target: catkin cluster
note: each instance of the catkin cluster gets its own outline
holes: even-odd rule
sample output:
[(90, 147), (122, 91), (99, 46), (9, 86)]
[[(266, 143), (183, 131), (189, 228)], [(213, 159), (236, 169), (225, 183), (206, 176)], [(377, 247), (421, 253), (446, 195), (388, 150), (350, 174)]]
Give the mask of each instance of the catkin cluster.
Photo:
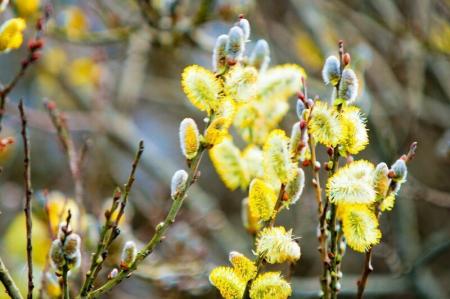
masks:
[[(304, 84), (306, 76), (301, 68), (295, 65), (286, 65), (269, 68), (269, 44), (258, 40), (250, 57), (246, 57), (243, 50), (250, 31), (248, 21), (241, 19), (229, 33), (218, 37), (212, 63), (219, 75), (223, 89), (214, 93), (233, 103), (232, 124), (237, 134), (247, 145), (242, 151), (228, 134), (210, 150), (210, 156), (217, 171), (226, 186), (232, 190), (240, 188), (249, 194), (242, 202), (242, 220), (247, 231), (256, 236), (254, 247), (255, 260), (248, 259), (239, 253), (239, 257), (246, 260), (246, 271), (236, 266), (230, 258), (233, 267), (220, 266), (211, 272), (210, 280), (225, 298), (287, 298), (291, 292), (289, 284), (278, 273), (262, 271), (261, 264), (294, 263), (300, 258), (300, 248), (291, 231), (282, 226), (275, 226), (276, 217), (282, 209), (287, 209), (300, 199), (305, 181), (304, 167), (310, 166), (317, 175), (313, 180), (318, 202), (319, 237), (325, 274), (321, 279), (324, 297), (339, 291), (340, 264), (347, 245), (355, 251), (365, 252), (380, 242), (379, 218), (382, 212), (392, 209), (396, 195), (406, 178), (407, 171), (405, 155), (389, 168), (385, 162), (375, 165), (365, 160), (354, 160), (353, 156), (365, 149), (369, 142), (366, 120), (362, 111), (356, 105), (359, 86), (356, 73), (350, 66), (350, 55), (343, 52), (343, 45), (339, 58), (331, 56), (326, 59), (322, 72), (324, 83), (333, 87), (332, 98), (328, 101), (308, 98)], [(296, 110), (299, 121), (292, 126), (290, 137), (278, 125), (288, 109), (288, 98), (297, 92), (298, 96)], [(317, 160), (316, 145), (323, 145), (330, 160), (321, 163)], [(325, 186), (321, 187), (318, 172), (322, 169), (329, 173)], [(242, 275), (243, 271), (249, 274), (256, 264), (257, 272), (253, 275)], [(340, 157), (346, 158), (346, 165), (339, 167)], [(330, 263), (326, 252), (330, 252), (332, 259)], [(263, 288), (269, 286), (273, 292)], [(230, 88), (230, 81), (236, 87)], [(322, 200), (322, 189), (325, 194)]]

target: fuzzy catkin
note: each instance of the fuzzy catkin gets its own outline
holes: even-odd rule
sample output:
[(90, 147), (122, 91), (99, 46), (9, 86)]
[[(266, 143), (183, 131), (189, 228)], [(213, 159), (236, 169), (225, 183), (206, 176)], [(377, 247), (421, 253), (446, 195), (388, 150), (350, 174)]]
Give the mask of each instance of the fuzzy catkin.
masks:
[(257, 41), (257, 42), (249, 58), (249, 64), (253, 66), (257, 69), (261, 71), (265, 71), (269, 65), (270, 63), (270, 49), (268, 44), (266, 40), (262, 39), (261, 39)]
[(330, 84), (334, 85), (334, 86), (338, 84), (340, 77), (340, 64), (338, 59), (334, 56), (329, 56), (326, 60), (322, 70), (322, 77), (325, 84)]
[(226, 61), (227, 51), (226, 49), (228, 41), (228, 35), (223, 34), (219, 36), (216, 40), (216, 42), (213, 50), (212, 61), (213, 70), (218, 73), (223, 73), (226, 68)]
[(226, 49), (227, 55), (227, 60), (229, 64), (236, 64), (242, 57), (243, 53), (245, 49), (244, 33), (242, 29), (237, 26), (233, 26), (230, 30), (228, 35), (229, 37)]
[(188, 178), (188, 173), (184, 170), (177, 170), (172, 177), (171, 184), (171, 195), (172, 199), (175, 199), (180, 192), (182, 192), (186, 186)]
[(193, 159), (196, 156), (200, 146), (200, 138), (198, 129), (196, 124), (194, 120), (190, 118), (185, 118), (180, 124), (179, 134), (180, 144), (181, 149), (184, 156), (189, 160)]
[(345, 68), (342, 73), (342, 74), (339, 85), (338, 94), (338, 98), (343, 99), (348, 103), (346, 104), (350, 104), (354, 102), (357, 96), (358, 90), (358, 80), (354, 71), (350, 68)]

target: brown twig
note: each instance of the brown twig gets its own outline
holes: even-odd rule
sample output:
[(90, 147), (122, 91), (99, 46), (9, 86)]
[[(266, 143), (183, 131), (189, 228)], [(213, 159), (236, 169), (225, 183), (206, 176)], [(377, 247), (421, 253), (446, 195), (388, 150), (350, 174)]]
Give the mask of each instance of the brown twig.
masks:
[(42, 39), (43, 29), (45, 24), (49, 18), (51, 9), (48, 5), (44, 10), (44, 16), (38, 19), (35, 27), (36, 29), (35, 37), (29, 42), (28, 47), (28, 51), (27, 55), (21, 64), (20, 70), (13, 78), (9, 83), (4, 86), (1, 86), (0, 95), (0, 133), (2, 129), (2, 122), (5, 112), (5, 106), (8, 94), (13, 90), (19, 81), (25, 74), (29, 67), (36, 61), (40, 58), (40, 51), (44, 45)]
[(206, 148), (201, 146), (196, 156), (191, 160), (189, 173), (186, 186), (181, 190), (177, 194), (172, 200), (172, 204), (164, 221), (157, 225), (155, 233), (150, 241), (145, 245), (143, 249), (139, 251), (135, 260), (131, 265), (125, 268), (122, 268), (115, 278), (110, 280), (102, 286), (95, 290), (90, 292), (85, 296), (80, 297), (97, 298), (111, 290), (114, 287), (120, 283), (126, 278), (130, 276), (132, 272), (134, 272), (142, 261), (153, 252), (156, 246), (163, 240), (165, 233), (169, 227), (169, 226), (173, 224), (178, 213), (181, 208), (190, 186), (194, 184), (198, 177), (198, 169), (201, 159)]
[[(86, 279), (83, 284), (80, 293), (82, 297), (86, 296), (91, 289), (96, 278), (101, 269), (102, 265), (108, 254), (108, 250), (112, 243), (120, 233), (118, 227), (128, 201), (129, 194), (135, 180), (135, 174), (144, 149), (144, 143), (141, 139), (139, 143), (139, 147), (132, 164), (130, 174), (124, 188), (123, 197), (120, 189), (115, 191), (111, 208), (105, 214), (105, 223), (102, 228), (100, 235), (100, 240), (96, 250), (93, 255), (91, 265), (89, 270), (86, 274)], [(111, 219), (113, 214), (118, 210), (118, 213), (115, 219)]]
[[(328, 271), (327, 275), (330, 279), (329, 283), (330, 299), (336, 299), (339, 291), (338, 287), (339, 281), (339, 276), (337, 272), (338, 264), (340, 261), (338, 258), (338, 238), (337, 221), (336, 217), (337, 213), (337, 209), (336, 205), (331, 203), (327, 196), (325, 206), (330, 209), (325, 208), (322, 215), (322, 219), (327, 222), (327, 226), (329, 227), (330, 237), (330, 242), (328, 256), (330, 260), (328, 267)], [(340, 156), (338, 146), (334, 146), (332, 153), (332, 158), (330, 161), (332, 164), (329, 174), (329, 178), (337, 171)], [(340, 71), (340, 77), (342, 77), (342, 73), (345, 65), (344, 62), (344, 44), (341, 39), (338, 44), (339, 51)], [(339, 92), (340, 78), (336, 86), (336, 94), (340, 93)], [(340, 103), (336, 108), (339, 114), (341, 112), (342, 106)], [(329, 219), (327, 219), (327, 214), (329, 210)]]
[[(332, 299), (337, 298), (338, 289), (337, 286), (339, 281), (339, 277), (336, 269), (338, 265), (338, 246), (337, 242), (338, 238), (338, 234), (336, 226), (336, 220), (337, 208), (335, 204), (331, 203), (327, 196), (327, 203), (329, 207), (330, 215), (329, 219), (327, 219), (330, 235), (330, 243), (328, 255), (330, 261), (327, 266), (328, 266), (328, 274), (330, 278), (329, 287), (330, 295)], [(338, 168), (339, 156), (340, 156), (337, 147), (333, 150), (332, 164), (332, 168), (329, 172), (329, 178), (336, 172)], [(328, 211), (324, 210), (324, 219), (326, 219), (326, 212)]]
[(75, 196), (76, 201), (80, 207), (82, 207), (83, 195), (83, 186), (81, 178), (80, 165), (80, 160), (71, 135), (68, 129), (66, 120), (64, 116), (57, 108), (54, 102), (47, 101), (44, 103), (52, 122), (57, 131), (57, 134), (68, 160), (69, 166), (70, 171), (74, 182)]
[(30, 151), (29, 144), (30, 146), (29, 137), (27, 131), (27, 120), (22, 100), (20, 100), (18, 107), (20, 114), (21, 122), (22, 126), (21, 133), (23, 141), (24, 153), (24, 170), (25, 192), (25, 198), (26, 198), (24, 210), (25, 215), (26, 219), (26, 232), (27, 244), (26, 248), (27, 254), (28, 278), (28, 289), (27, 298), (32, 298), (33, 296), (34, 283), (33, 282), (33, 273), (32, 250), (32, 219), (31, 214), (32, 196), (33, 194), (31, 182), (31, 166)]
[[(64, 259), (65, 259), (61, 275), (62, 279), (62, 287), (63, 299), (70, 299), (70, 294), (68, 282), (68, 277), (69, 267), (66, 258), (65, 253), (64, 255)], [(62, 229), (63, 235), (61, 240), (62, 244), (64, 244), (68, 235), (70, 235), (72, 232), (70, 228), (70, 223), (72, 215), (70, 210), (68, 210), (68, 214), (66, 220), (66, 224)]]

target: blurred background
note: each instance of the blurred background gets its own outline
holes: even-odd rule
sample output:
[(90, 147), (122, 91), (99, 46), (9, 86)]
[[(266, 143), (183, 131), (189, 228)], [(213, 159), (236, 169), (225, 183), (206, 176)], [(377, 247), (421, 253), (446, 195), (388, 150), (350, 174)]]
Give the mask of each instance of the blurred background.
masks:
[[(25, 249), (25, 230), (23, 214), (23, 160), (17, 104), (19, 97), (24, 99), (28, 114), (31, 138), (32, 177), (35, 193), (35, 249), (36, 277), (44, 268), (50, 236), (43, 214), (45, 200), (76, 196), (68, 162), (43, 103), (50, 99), (63, 112), (77, 151), (85, 153), (81, 169), (84, 207), (89, 213), (82, 222), (94, 240), (102, 212), (115, 187), (125, 184), (139, 139), (145, 140), (145, 149), (119, 243), (130, 238), (142, 243), (151, 238), (154, 226), (162, 220), (170, 204), (168, 199), (170, 178), (175, 170), (186, 167), (179, 148), (178, 127), (183, 117), (192, 117), (200, 124), (204, 116), (187, 101), (181, 89), (180, 74), (187, 65), (198, 64), (211, 69), (211, 51), (217, 36), (226, 32), (242, 12), (251, 23), (253, 41), (263, 37), (270, 44), (272, 64), (297, 63), (306, 69), (309, 94), (328, 98), (332, 91), (322, 83), (320, 74), (323, 62), (329, 54), (337, 55), (337, 41), (343, 39), (360, 80), (359, 105), (367, 115), (371, 144), (359, 157), (390, 164), (406, 151), (412, 141), (419, 141), (417, 156), (411, 164), (408, 179), (392, 211), (382, 216), (383, 240), (374, 250), (374, 272), (369, 279), (365, 298), (450, 298), (450, 0), (357, 0), (313, 1), (302, 0), (262, 1), (240, 0), (128, 0), (116, 1), (98, 0), (74, 1), (52, 0), (53, 12), (45, 33), (45, 46), (40, 60), (32, 67), (9, 97), (1, 138), (12, 136), (16, 143), (0, 153), (0, 254), (24, 288), (26, 280)], [(166, 239), (132, 279), (127, 280), (104, 298), (215, 298), (219, 296), (208, 282), (208, 271), (215, 265), (226, 263), (229, 251), (236, 250), (251, 256), (251, 238), (243, 228), (240, 214), (243, 191), (228, 192), (206, 157), (201, 166), (201, 176)], [(316, 235), (316, 206), (311, 185), (299, 203), (279, 218), (301, 238), (302, 258), (291, 274), (295, 298), (317, 298), (320, 265)], [(364, 256), (348, 249), (344, 260), (342, 298), (355, 297), (357, 277), (361, 271)], [(0, 56), (0, 82), (9, 82), (18, 70), (27, 49), (23, 48)], [(40, 13), (7, 10), (0, 17), (2, 22), (14, 15), (21, 14), (29, 20), (26, 40), (34, 35), (33, 17)], [(295, 97), (290, 102), (292, 109), (281, 123), (288, 132), (295, 121)], [(119, 262), (113, 255), (98, 280), (105, 280), (108, 271)], [(85, 253), (83, 263), (88, 263), (89, 255)]]

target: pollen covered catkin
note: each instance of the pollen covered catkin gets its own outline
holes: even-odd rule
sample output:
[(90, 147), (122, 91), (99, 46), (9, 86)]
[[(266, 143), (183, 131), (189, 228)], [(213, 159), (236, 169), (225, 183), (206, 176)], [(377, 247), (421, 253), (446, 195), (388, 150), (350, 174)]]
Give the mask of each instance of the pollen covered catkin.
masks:
[(179, 135), (180, 141), (180, 145), (183, 155), (189, 160), (193, 159), (196, 156), (200, 146), (200, 138), (198, 129), (196, 124), (194, 120), (190, 118), (185, 118), (180, 124)]

